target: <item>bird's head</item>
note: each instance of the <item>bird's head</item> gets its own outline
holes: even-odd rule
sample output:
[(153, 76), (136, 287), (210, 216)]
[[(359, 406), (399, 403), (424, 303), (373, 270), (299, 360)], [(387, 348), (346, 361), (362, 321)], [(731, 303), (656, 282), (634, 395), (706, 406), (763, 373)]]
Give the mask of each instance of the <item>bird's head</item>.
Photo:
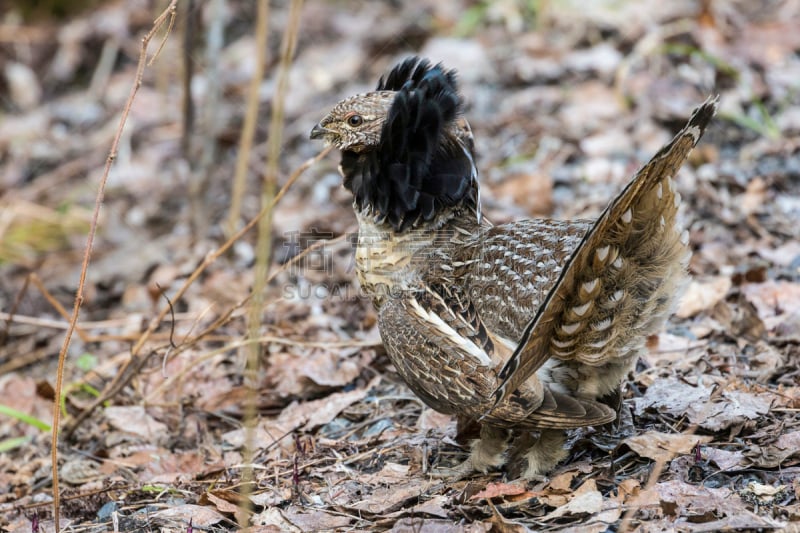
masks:
[(357, 95), (340, 101), (312, 130), (310, 134), (310, 139), (321, 139), (343, 151), (362, 152), (378, 146), (383, 126), (393, 101), (396, 92), (383, 90)]
[(360, 212), (367, 211), (378, 221), (386, 222), (396, 231), (433, 221), (445, 210), (465, 205), (479, 215), (477, 172), (474, 165), (472, 136), (466, 121), (459, 116), (462, 103), (458, 90), (455, 72), (413, 56), (395, 66), (385, 78), (381, 78), (375, 91), (351, 97), (341, 101), (311, 130), (310, 138), (323, 140), (341, 150), (340, 170), (344, 187), (353, 193), (355, 206)]

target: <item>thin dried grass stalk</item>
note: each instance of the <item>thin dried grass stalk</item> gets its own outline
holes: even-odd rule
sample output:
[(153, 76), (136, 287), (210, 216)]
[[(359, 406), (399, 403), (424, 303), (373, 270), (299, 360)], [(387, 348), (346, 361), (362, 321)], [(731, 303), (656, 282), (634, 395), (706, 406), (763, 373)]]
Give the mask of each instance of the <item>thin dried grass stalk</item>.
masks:
[[(268, 157), (261, 198), (261, 206), (274, 205), (278, 169), (283, 136), (285, 99), (288, 88), (289, 70), (295, 51), (299, 29), (302, 0), (292, 0), (289, 12), (289, 22), (283, 35), (276, 87), (272, 102), (272, 112), (268, 137)], [(242, 472), (242, 501), (247, 501), (253, 478), (252, 462), (255, 452), (255, 431), (258, 398), (257, 381), (261, 343), (253, 343), (247, 350), (247, 363), (245, 373), (245, 382), (249, 385), (244, 408), (245, 434), (243, 456), (245, 467)], [(247, 314), (247, 334), (249, 340), (259, 336), (266, 283), (271, 252), (272, 212), (270, 211), (259, 221), (256, 254), (254, 287)], [(239, 516), (239, 523), (243, 528), (249, 525), (244, 511)]]

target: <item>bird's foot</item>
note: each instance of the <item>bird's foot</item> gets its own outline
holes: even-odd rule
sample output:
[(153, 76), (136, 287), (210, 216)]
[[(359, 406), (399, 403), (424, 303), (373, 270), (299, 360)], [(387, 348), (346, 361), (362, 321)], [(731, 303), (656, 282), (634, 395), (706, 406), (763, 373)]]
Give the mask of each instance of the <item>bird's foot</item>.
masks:
[(475, 474), (479, 473), (473, 465), (471, 457), (452, 467), (438, 467), (429, 471), (429, 476), (436, 479), (445, 479), (452, 482), (460, 481)]
[(563, 430), (549, 430), (541, 430), (538, 440), (532, 445), (516, 452), (522, 461), (517, 461), (517, 473), (523, 479), (534, 480), (553, 470), (559, 462), (567, 458), (569, 454), (564, 447), (567, 433)]
[(431, 474), (435, 477), (449, 478), (454, 481), (460, 480), (477, 473), (485, 474), (494, 469), (502, 466), (506, 461), (505, 453), (508, 445), (509, 433), (506, 429), (483, 426), (481, 430), (480, 437), (471, 444), (470, 456), (463, 462), (454, 467), (437, 469), (439, 473)]

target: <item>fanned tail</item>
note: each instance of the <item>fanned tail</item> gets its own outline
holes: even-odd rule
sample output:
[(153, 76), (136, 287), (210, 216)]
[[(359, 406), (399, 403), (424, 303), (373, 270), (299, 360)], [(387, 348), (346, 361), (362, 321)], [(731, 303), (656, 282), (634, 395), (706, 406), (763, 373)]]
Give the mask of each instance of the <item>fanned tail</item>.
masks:
[(694, 111), (686, 126), (645, 165), (601, 215), (566, 262), (560, 276), (525, 329), (516, 349), (498, 374), (500, 384), (494, 394), (494, 404), (498, 409), (549, 358), (575, 359), (587, 364), (601, 364), (613, 350), (622, 350), (631, 339), (647, 334), (664, 319), (672, 302), (685, 266), (686, 240), (675, 230), (675, 216), (680, 199), (671, 179), (702, 136), (717, 109), (718, 97), (710, 97)]

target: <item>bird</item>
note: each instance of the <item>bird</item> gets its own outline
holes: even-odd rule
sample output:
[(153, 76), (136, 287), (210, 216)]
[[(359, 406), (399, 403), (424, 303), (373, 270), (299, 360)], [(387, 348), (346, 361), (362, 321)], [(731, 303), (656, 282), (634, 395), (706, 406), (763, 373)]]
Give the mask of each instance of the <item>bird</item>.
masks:
[(570, 454), (565, 446), (570, 429), (610, 424), (618, 418), (622, 383), (645, 348), (646, 338), (662, 328), (688, 279), (689, 236), (676, 217), (681, 198), (672, 179), (715, 115), (719, 97), (710, 97), (695, 110), (684, 127), (642, 167), (595, 220), (527, 219), (496, 225), (483, 216), (473, 134), (465, 116), (456, 71), (414, 55), (398, 63), (371, 91), (341, 100), (313, 128), (309, 136), (339, 149), (343, 185), (351, 193), (359, 230), (355, 254), (357, 279), (377, 311), (379, 332), (389, 358), (402, 380), (430, 408), (481, 428), (466, 460), (448, 473), (458, 477), (505, 467), (528, 480), (549, 473)]

